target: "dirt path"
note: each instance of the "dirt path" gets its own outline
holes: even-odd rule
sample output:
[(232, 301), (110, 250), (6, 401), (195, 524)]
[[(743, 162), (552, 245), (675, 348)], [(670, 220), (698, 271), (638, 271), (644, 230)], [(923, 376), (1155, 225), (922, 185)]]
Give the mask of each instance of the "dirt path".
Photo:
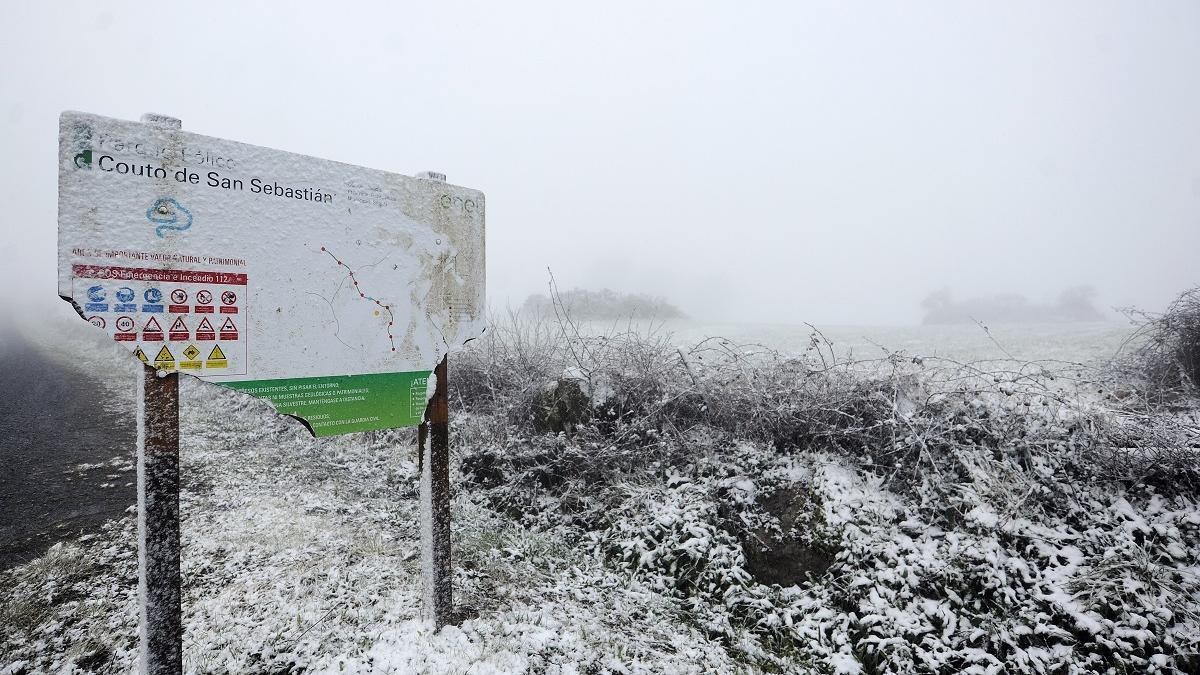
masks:
[(136, 501), (135, 464), (136, 423), (131, 395), (114, 395), (111, 387), (64, 365), (68, 359), (49, 358), (45, 350), (31, 344), (26, 332), (0, 325), (0, 569), (6, 569), (40, 556), (54, 542), (98, 529), (99, 524), (119, 515)]

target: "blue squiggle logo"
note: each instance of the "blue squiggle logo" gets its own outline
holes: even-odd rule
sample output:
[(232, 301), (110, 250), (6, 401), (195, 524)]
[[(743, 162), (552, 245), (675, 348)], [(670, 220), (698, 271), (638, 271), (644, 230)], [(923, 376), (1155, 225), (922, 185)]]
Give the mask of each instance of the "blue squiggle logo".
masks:
[(172, 198), (158, 198), (146, 212), (146, 216), (149, 221), (157, 224), (155, 231), (160, 238), (164, 237), (163, 230), (180, 231), (189, 229), (194, 221), (191, 212)]

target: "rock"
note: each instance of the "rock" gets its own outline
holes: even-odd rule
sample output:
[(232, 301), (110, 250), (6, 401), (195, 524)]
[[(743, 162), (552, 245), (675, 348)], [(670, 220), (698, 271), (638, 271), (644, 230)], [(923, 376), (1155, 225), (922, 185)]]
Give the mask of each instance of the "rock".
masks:
[(534, 428), (539, 431), (570, 432), (580, 425), (590, 421), (592, 414), (590, 399), (579, 380), (565, 378), (550, 382), (540, 391), (535, 394), (531, 404)]
[(763, 528), (743, 532), (740, 537), (746, 559), (746, 568), (760, 584), (777, 584), (784, 587), (802, 584), (809, 578), (822, 576), (834, 562), (834, 553), (812, 542), (815, 527), (819, 525), (821, 516), (818, 504), (814, 502), (807, 490), (800, 486), (777, 489), (767, 497), (760, 497), (757, 505), (778, 520), (779, 530)]

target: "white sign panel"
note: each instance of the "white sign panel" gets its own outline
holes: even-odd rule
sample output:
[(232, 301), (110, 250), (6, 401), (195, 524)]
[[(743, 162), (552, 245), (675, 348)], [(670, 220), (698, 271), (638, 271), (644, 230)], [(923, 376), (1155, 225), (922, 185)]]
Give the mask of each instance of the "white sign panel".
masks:
[(141, 123), (67, 111), (60, 119), (59, 294), (74, 303), (82, 316), (147, 363), (239, 389), (270, 400), (280, 412), (301, 417), (319, 436), (420, 423), (429, 373), (447, 352), (482, 334), (484, 298), (484, 196), (479, 191)]

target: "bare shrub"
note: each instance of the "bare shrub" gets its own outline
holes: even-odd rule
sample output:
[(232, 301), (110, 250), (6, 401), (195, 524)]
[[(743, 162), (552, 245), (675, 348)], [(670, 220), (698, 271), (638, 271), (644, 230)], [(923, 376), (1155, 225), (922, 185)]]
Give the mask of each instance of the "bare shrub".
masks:
[[(844, 359), (821, 332), (812, 326), (808, 347), (790, 356), (765, 347), (712, 337), (689, 347), (679, 346), (659, 326), (629, 322), (581, 328), (562, 305), (553, 318), (510, 313), (454, 362), (460, 373), (451, 383), (463, 407), (485, 413), (502, 412), (525, 433), (564, 432), (578, 437), (603, 467), (630, 469), (625, 451), (647, 464), (680, 458), (679, 441), (695, 429), (718, 435), (717, 444), (742, 441), (759, 443), (778, 452), (825, 451), (848, 457), (884, 477), (886, 487), (904, 492), (928, 480), (954, 480), (969, 477), (962, 451), (984, 449), (998, 458), (1011, 456), (1028, 468), (1033, 455), (1049, 451), (1069, 455), (1081, 477), (1158, 485), (1173, 493), (1200, 484), (1200, 426), (1194, 416), (1162, 415), (1148, 409), (1149, 395), (1129, 396), (1128, 380), (1083, 364), (1054, 361), (1021, 362), (1013, 358), (964, 363), (882, 350), (879, 358)], [(1193, 365), (1200, 333), (1200, 293), (1185, 293), (1166, 315), (1146, 324), (1140, 332), (1157, 331), (1124, 373), (1144, 373), (1152, 391), (1195, 392), (1188, 364)], [(568, 477), (576, 462), (563, 457), (564, 465), (543, 467)]]
[(1173, 301), (1162, 314), (1153, 314), (1128, 308), (1124, 312), (1139, 326), (1123, 346), (1122, 353), (1113, 363), (1116, 376), (1132, 385), (1149, 405), (1177, 405), (1195, 401), (1200, 383), (1200, 286), (1185, 291)]
[(544, 317), (537, 315), (524, 316), (518, 311), (510, 310), (504, 315), (490, 314), (485, 335), (470, 343), (467, 350), (449, 361), (451, 390), (457, 404), (468, 409), (493, 409), (504, 406), (514, 394), (550, 377), (555, 367), (564, 358), (559, 352), (563, 347), (555, 326)]
[[(461, 458), (469, 491), (533, 529), (565, 532), (605, 562), (675, 602), (692, 622), (747, 662), (788, 672), (783, 655), (816, 664), (851, 664), (864, 673), (907, 673), (916, 662), (939, 674), (1008, 667), (1015, 672), (1099, 671), (1116, 662), (1123, 673), (1194, 669), (1196, 598), (1197, 529), (1193, 494), (1200, 483), (1200, 424), (1186, 410), (1155, 408), (1109, 372), (1074, 363), (1004, 359), (964, 363), (882, 350), (879, 358), (844, 359), (815, 327), (806, 349), (796, 355), (713, 337), (684, 347), (650, 325), (579, 326), (561, 307), (533, 327), (500, 326), (457, 360), (476, 380), (458, 391), (463, 405), (509, 426)], [(808, 547), (826, 556), (812, 573), (773, 579), (750, 563), (765, 548), (788, 546), (789, 561)], [(574, 425), (544, 425), (546, 409), (567, 399), (590, 409)], [(773, 498), (803, 494), (799, 527)], [(1162, 352), (1178, 363), (1178, 350)]]

